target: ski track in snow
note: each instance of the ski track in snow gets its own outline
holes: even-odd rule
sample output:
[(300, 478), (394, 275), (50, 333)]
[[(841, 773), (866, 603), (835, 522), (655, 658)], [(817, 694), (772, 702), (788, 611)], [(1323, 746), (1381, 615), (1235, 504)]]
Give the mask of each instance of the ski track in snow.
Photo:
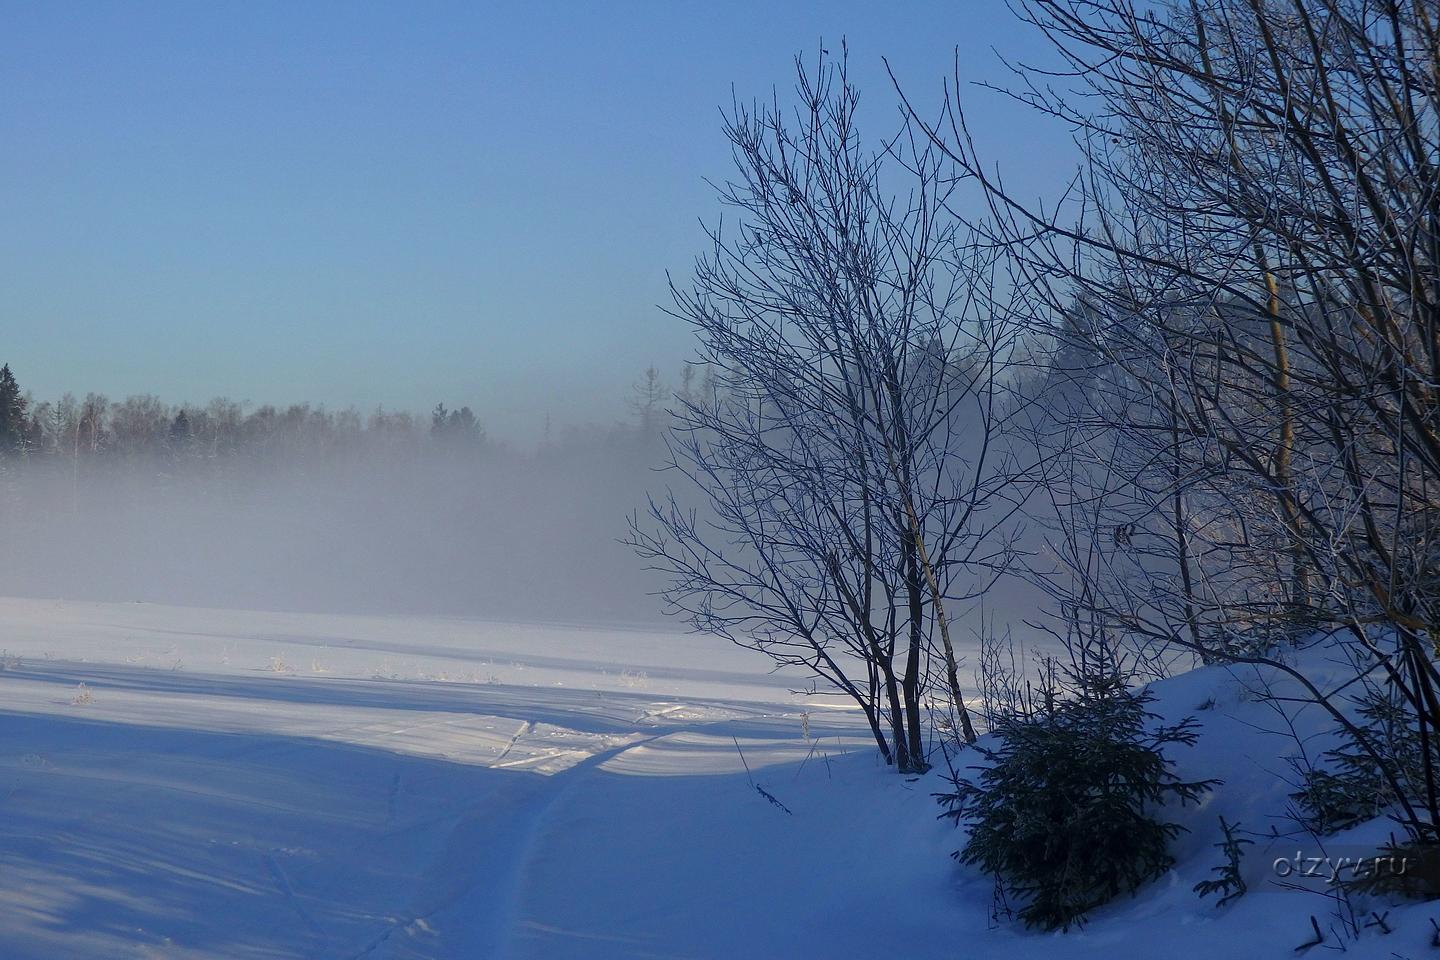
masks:
[[(14, 822), (0, 832), (0, 858), (20, 861), (44, 893), (33, 912), (0, 919), (0, 957), (310, 957), (338, 959), (505, 958), (515, 952), (523, 905), (548, 892), (528, 889), (532, 863), (558, 804), (587, 794), (597, 771), (643, 747), (714, 728), (716, 741), (789, 738), (801, 758), (814, 747), (800, 743), (799, 700), (783, 688), (764, 660), (690, 637), (608, 631), (598, 640), (573, 627), (558, 631), (478, 625), (468, 647), (465, 622), (399, 623), (393, 618), (342, 618), (0, 599), (0, 629), (10, 661), (0, 673), (5, 715), (29, 718), (56, 764), (35, 765), (0, 756)], [(81, 833), (64, 835), (60, 857), (23, 856), (12, 844), (33, 846), (53, 829), (46, 816), (91, 819)], [(664, 775), (735, 773), (733, 747), (685, 756)], [(154, 866), (126, 867), (131, 831), (158, 830)], [(105, 858), (96, 906), (69, 896), (99, 855)], [(454, 650), (497, 671), (479, 681), (445, 657)], [(196, 915), (173, 919), (175, 891), (194, 894)], [(853, 719), (842, 711), (834, 715), (829, 736), (849, 736)], [(71, 695), (82, 681), (94, 696), (82, 706)], [(0, 896), (16, 891), (0, 863)], [(93, 818), (89, 793), (113, 813)], [(319, 648), (310, 676), (296, 666)], [(16, 797), (35, 796), (35, 809), (15, 808)], [(160, 806), (175, 828), (157, 825)]]
[[(1005, 957), (1009, 960), (1100, 960), (1163, 949), (1174, 960), (1294, 956), (1319, 908), (1315, 896), (1268, 888), (1260, 874), (1247, 896), (1220, 909), (1194, 896), (1194, 883), (1214, 876), (1217, 816), (1257, 826), (1274, 823), (1290, 801), (1284, 759), (1293, 750), (1271, 710), (1218, 667), (1157, 683), (1155, 709), (1170, 723), (1197, 712), (1204, 725), (1195, 747), (1175, 751), (1178, 777), (1224, 781), (1203, 803), (1169, 810), (1182, 827), (1171, 872), (1064, 937), (1028, 932), (992, 916), (994, 881), (951, 860), (964, 835), (935, 815), (946, 771), (901, 778), (881, 766), (858, 713), (833, 698), (803, 696), (762, 657), (692, 635), (415, 618), (346, 617), (0, 599), (0, 960), (626, 960), (630, 958)], [(1349, 960), (1428, 956), (1433, 904), (1391, 906), (1387, 933), (1344, 942)], [(1350, 849), (1377, 849), (1392, 825), (1380, 820), (1343, 836)], [(1294, 853), (1291, 836), (1256, 837), (1253, 864)], [(1305, 738), (1321, 732), (1315, 712), (1295, 717)], [(789, 816), (764, 801), (756, 786), (785, 803)]]
[[(599, 751), (552, 777), (546, 778), (536, 794), (527, 795), (519, 810), (505, 811), (503, 820), (507, 851), (502, 861), (502, 880), (485, 891), (490, 911), (489, 921), (469, 932), (475, 939), (466, 945), (472, 956), (497, 957), (508, 956), (528, 863), (549, 811), (588, 772), (631, 749), (659, 739), (654, 735)], [(462, 900), (476, 888), (474, 877), (483, 869), (472, 860), (488, 832), (485, 828), (494, 826), (498, 811), (490, 803), (469, 810), (451, 833), (451, 841), (446, 844), (447, 854), (428, 871), (425, 881), (438, 887), (427, 894), (437, 903), (410, 919), (403, 927), (428, 919)], [(454, 879), (457, 875), (467, 878), (459, 883)]]

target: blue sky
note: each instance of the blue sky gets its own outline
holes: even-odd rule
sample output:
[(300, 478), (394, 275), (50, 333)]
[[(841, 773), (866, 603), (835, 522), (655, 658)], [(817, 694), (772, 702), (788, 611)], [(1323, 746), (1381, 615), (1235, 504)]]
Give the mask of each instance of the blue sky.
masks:
[[(250, 401), (426, 410), (436, 402), (472, 405), (498, 434), (532, 436), (549, 412), (558, 422), (622, 417), (624, 391), (648, 362), (672, 371), (688, 352), (687, 331), (661, 313), (667, 268), (682, 276), (704, 241), (697, 222), (719, 212), (705, 178), (724, 178), (730, 161), (717, 121), (720, 104), (790, 86), (793, 55), (847, 37), (873, 135), (892, 132), (899, 116), (879, 58), (887, 55), (916, 99), (933, 101), (957, 54), (965, 80), (1004, 80), (994, 48), (1012, 57), (1039, 58), (1036, 42), (998, 2), (870, 3), (123, 3), (0, 4), (0, 356), (41, 399), (86, 390), (201, 402), (219, 394)], [(1023, 187), (1040, 192), (1074, 166), (1066, 135), (994, 95), (966, 93), (983, 146)]]

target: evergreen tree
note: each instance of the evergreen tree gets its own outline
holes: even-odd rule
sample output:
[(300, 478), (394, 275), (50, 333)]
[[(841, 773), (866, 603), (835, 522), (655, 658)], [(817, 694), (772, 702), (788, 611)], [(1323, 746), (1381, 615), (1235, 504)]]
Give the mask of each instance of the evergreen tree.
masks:
[(949, 818), (971, 822), (969, 840), (955, 858), (990, 872), (1026, 901), (1017, 916), (1027, 925), (1055, 929), (1078, 923), (1093, 909), (1162, 875), (1173, 862), (1167, 846), (1183, 827), (1151, 816), (1165, 801), (1196, 802), (1216, 781), (1184, 781), (1175, 776), (1162, 750), (1169, 745), (1194, 743), (1195, 723), (1191, 718), (1172, 725), (1156, 724), (1157, 717), (1147, 709), (1151, 694), (1130, 690), (1119, 676), (1084, 677), (1074, 699), (1056, 702), (1051, 696), (1038, 715), (1014, 720), (1002, 729), (998, 748), (977, 748), (990, 765), (981, 770), (975, 783), (955, 778), (955, 792), (939, 796)]
[(180, 450), (189, 446), (194, 435), (194, 430), (190, 419), (185, 410), (181, 409), (177, 413), (170, 425), (168, 435), (169, 447), (173, 450)]
[(1407, 803), (1422, 804), (1428, 778), (1426, 770), (1440, 769), (1440, 746), (1432, 731), (1422, 731), (1414, 711), (1405, 702), (1403, 693), (1393, 683), (1368, 691), (1356, 698), (1358, 716), (1353, 730), (1346, 731), (1339, 745), (1323, 753), (1321, 764), (1304, 772), (1302, 788), (1290, 796), (1299, 804), (1302, 822), (1317, 833), (1328, 834), (1374, 819)]
[(666, 390), (657, 368), (652, 365), (645, 370), (641, 379), (633, 385), (630, 405), (643, 436), (648, 437), (658, 434), (662, 423), (661, 416), (664, 412), (664, 405), (666, 398)]
[(478, 448), (485, 441), (485, 432), (478, 418), (468, 406), (463, 406), (458, 410), (448, 410), (442, 402), (436, 406), (432, 413), (430, 434), (432, 438), (454, 447)]
[(20, 451), (24, 446), (29, 433), (29, 423), (27, 417), (27, 403), (25, 397), (21, 395), (17, 382), (7, 364), (0, 368), (0, 452), (10, 453)]

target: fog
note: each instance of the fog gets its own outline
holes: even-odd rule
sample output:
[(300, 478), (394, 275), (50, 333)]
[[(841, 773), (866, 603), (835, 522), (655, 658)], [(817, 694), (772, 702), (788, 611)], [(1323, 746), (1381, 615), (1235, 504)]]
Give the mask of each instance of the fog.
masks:
[[(663, 482), (651, 469), (661, 451), (656, 432), (631, 423), (563, 430), (528, 449), (485, 441), (479, 434), (442, 437), (424, 419), (386, 414), (362, 424), (359, 416), (300, 408), (279, 412), (262, 409), (243, 417), (222, 402), (188, 413), (177, 432), (177, 412), (154, 404), (149, 429), (130, 430), (126, 413), (145, 406), (135, 399), (112, 407), (96, 439), (88, 434), (83, 410), (24, 456), (0, 458), (0, 594), (282, 610), (461, 615), (509, 619), (622, 622), (655, 621), (661, 617), (641, 562), (620, 542), (629, 512), (643, 503), (646, 487)], [(38, 416), (65, 420), (55, 409), (41, 409)]]
[[(688, 391), (689, 379), (653, 373), (633, 386), (625, 419), (603, 424), (548, 425), (529, 442), (492, 439), (469, 408), (417, 414), (242, 405), (220, 398), (204, 406), (171, 404), (148, 394), (113, 402), (96, 394), (50, 402), (23, 399), (25, 430), (0, 459), (0, 595), (289, 611), (457, 616), (546, 622), (685, 625), (666, 617), (658, 592), (667, 582), (622, 542), (633, 514), (644, 514), (648, 496), (676, 486), (686, 507), (705, 503), (676, 473), (662, 471), (672, 390)], [(1020, 575), (991, 580), (982, 569), (956, 583), (957, 598), (988, 582), (984, 597), (951, 602), (958, 643), (974, 648), (980, 630), (1013, 633), (1024, 645), (1043, 640), (1032, 627), (1047, 599)], [(1021, 557), (1041, 554), (1043, 533), (1017, 518), (998, 533)]]

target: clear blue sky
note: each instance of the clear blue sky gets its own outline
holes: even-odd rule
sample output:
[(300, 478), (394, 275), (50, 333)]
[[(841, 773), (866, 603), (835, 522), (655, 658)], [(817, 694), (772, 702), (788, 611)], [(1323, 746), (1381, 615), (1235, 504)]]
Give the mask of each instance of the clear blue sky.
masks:
[[(558, 421), (619, 418), (624, 391), (648, 362), (672, 371), (688, 352), (686, 332), (654, 307), (666, 299), (665, 270), (683, 274), (704, 241), (697, 224), (719, 210), (703, 178), (724, 178), (730, 161), (716, 115), (734, 87), (743, 98), (790, 86), (793, 55), (848, 38), (872, 130), (889, 134), (899, 117), (879, 58), (888, 55), (910, 92), (933, 102), (957, 49), (966, 80), (1004, 80), (996, 54), (1039, 57), (1034, 38), (1014, 24), (1000, 0), (934, 3), (318, 3), (3, 3), (0, 10), (0, 356), (42, 400), (67, 391), (154, 392), (171, 401), (238, 400), (426, 410), (436, 402), (472, 405), (500, 435), (533, 435), (548, 410)], [(1066, 135), (997, 97), (973, 90), (970, 107), (989, 152), (1036, 192), (1074, 166)]]

